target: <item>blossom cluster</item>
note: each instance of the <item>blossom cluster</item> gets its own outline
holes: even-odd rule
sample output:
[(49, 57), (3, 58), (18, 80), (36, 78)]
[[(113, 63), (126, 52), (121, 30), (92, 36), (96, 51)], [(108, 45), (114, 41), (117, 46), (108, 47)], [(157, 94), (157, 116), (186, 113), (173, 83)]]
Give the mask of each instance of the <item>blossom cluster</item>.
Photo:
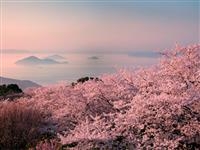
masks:
[(102, 80), (89, 80), (83, 83), (79, 83), (74, 86), (64, 84), (38, 88), (27, 91), (30, 97), (24, 97), (17, 100), (20, 103), (25, 103), (30, 106), (37, 108), (47, 114), (45, 119), (49, 121), (47, 128), (52, 132), (55, 132), (60, 143), (66, 148), (79, 149), (90, 149), (94, 148), (101, 149), (164, 149), (197, 149), (200, 145), (200, 78), (200, 45), (193, 45), (186, 47), (180, 47), (178, 46), (174, 49), (161, 53), (160, 63), (156, 65), (147, 68), (133, 69), (120, 69), (117, 73), (104, 75), (98, 78)]

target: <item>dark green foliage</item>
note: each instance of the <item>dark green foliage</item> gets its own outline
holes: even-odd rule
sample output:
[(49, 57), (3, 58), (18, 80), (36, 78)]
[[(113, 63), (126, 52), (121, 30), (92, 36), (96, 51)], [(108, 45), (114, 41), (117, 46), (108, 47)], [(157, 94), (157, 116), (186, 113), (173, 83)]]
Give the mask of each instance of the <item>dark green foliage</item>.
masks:
[(84, 77), (79, 79), (78, 78), (77, 83), (83, 83), (89, 80), (89, 77)]
[(0, 96), (6, 96), (10, 94), (21, 93), (23, 92), (18, 86), (17, 84), (9, 84), (7, 85), (3, 84), (5, 85), (0, 85)]
[(7, 92), (8, 94), (8, 90), (6, 86), (6, 85), (1, 85), (0, 88), (0, 96), (4, 96)]
[(17, 84), (11, 84), (7, 85), (7, 87), (8, 89), (13, 91), (15, 93), (21, 93), (22, 91), (18, 86)]
[(97, 78), (91, 77), (84, 77), (79, 79), (78, 78), (77, 83), (83, 83), (90, 80), (98, 81), (102, 81), (102, 80), (96, 77)]
[(72, 82), (71, 85), (74, 86), (79, 83), (83, 83), (91, 80), (98, 81), (102, 81), (102, 80), (96, 77), (97, 78), (91, 77), (84, 77), (80, 78), (76, 81), (78, 82)]
[(74, 87), (77, 83), (72, 82), (71, 85)]

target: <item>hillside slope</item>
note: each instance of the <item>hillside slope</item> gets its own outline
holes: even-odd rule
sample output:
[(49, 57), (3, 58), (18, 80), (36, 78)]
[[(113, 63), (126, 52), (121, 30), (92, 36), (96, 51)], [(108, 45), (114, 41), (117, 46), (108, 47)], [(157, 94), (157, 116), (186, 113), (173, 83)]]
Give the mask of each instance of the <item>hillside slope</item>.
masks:
[(27, 80), (20, 80), (8, 78), (2, 77), (0, 77), (0, 81), (2, 81), (2, 84), (16, 84), (23, 90), (27, 88), (34, 87), (42, 87), (40, 85), (34, 82)]

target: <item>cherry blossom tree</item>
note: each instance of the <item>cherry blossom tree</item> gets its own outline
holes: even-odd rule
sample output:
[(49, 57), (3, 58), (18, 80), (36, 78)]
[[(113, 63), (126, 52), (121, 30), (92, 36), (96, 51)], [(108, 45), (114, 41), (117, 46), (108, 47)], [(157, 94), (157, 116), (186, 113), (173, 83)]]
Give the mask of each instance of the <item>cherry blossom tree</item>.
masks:
[[(63, 147), (77, 149), (90, 149), (94, 148), (105, 149), (196, 149), (200, 146), (200, 116), (200, 45), (194, 45), (185, 47), (176, 46), (175, 49), (161, 53), (160, 63), (148, 68), (131, 69), (121, 69), (116, 73), (106, 74), (97, 78), (102, 80), (91, 80), (71, 86), (64, 84), (38, 88), (27, 91), (28, 97), (19, 98), (16, 102), (21, 103), (26, 103), (27, 106), (33, 106), (46, 114), (46, 119), (50, 123), (45, 127), (52, 132), (56, 133), (58, 138)], [(52, 143), (39, 143), (38, 147), (48, 147)]]

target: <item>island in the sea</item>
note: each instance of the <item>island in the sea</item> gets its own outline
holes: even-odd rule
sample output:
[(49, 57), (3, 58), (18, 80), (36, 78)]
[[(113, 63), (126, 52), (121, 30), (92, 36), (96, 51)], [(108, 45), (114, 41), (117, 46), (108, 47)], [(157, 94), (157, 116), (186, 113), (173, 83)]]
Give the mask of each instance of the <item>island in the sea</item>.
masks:
[(46, 65), (61, 64), (65, 64), (69, 62), (66, 61), (61, 61), (63, 62), (56, 60), (55, 60), (51, 58), (46, 58), (42, 59), (35, 56), (31, 56), (24, 58), (15, 62), (15, 64), (20, 65)]

